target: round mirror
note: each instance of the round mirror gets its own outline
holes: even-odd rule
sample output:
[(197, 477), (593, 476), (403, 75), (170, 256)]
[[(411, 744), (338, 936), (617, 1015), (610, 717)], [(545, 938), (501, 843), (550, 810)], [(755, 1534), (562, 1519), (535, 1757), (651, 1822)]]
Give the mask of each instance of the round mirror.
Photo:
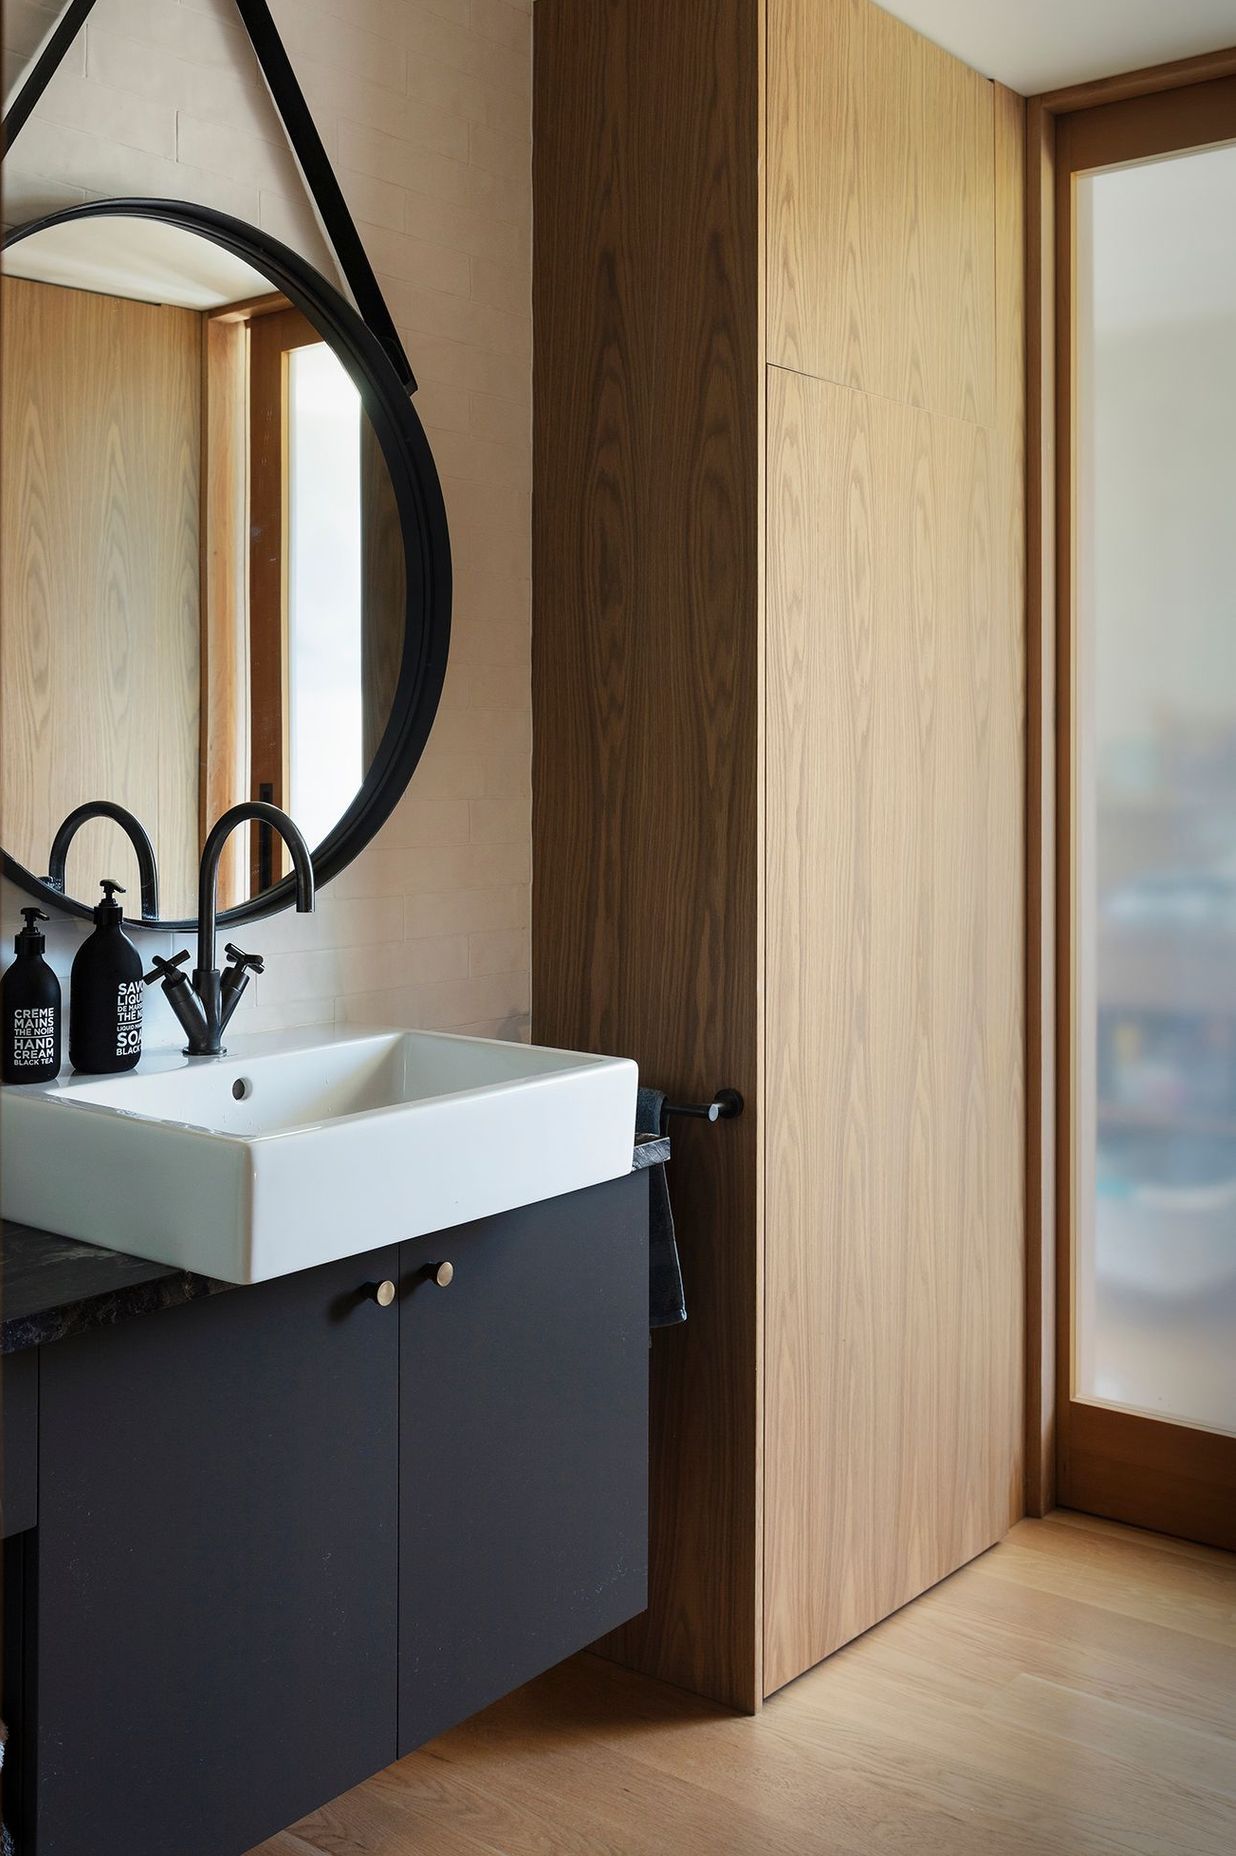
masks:
[[(295, 254), (250, 226), (187, 203), (136, 200), (89, 203), (16, 230), (5, 240), (0, 288), (0, 442), (3, 452), (0, 671), (4, 696), (3, 815), (5, 872), (46, 902), (83, 915), (107, 876), (126, 884), (128, 919), (184, 928), (196, 914), (199, 853), (214, 821), (237, 801), (266, 799), (289, 813), (313, 848), (317, 882), (330, 881), (374, 835), (412, 776), (436, 712), (445, 671), (450, 619), (449, 547), (440, 485), (420, 422), (379, 342), (337, 291)], [(218, 875), (222, 919), (250, 920), (292, 900), (284, 846), (264, 823), (235, 832)], [(148, 858), (134, 855), (144, 836), (157, 866), (157, 899)]]

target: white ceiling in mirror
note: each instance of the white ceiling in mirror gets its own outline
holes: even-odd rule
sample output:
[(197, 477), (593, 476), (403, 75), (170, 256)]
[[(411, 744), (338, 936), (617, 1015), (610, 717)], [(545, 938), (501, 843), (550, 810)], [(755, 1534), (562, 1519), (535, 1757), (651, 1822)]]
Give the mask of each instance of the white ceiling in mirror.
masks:
[[(3, 222), (6, 230), (57, 209), (69, 198), (146, 197), (181, 199), (240, 217), (264, 228), (313, 264), (346, 297), (351, 297), (254, 52), (246, 39), (236, 0), (96, 0), (4, 161)], [(56, 0), (0, 0), (0, 40), (9, 108), (23, 87), (66, 4)], [(275, 0), (276, 25), (285, 28), (300, 10), (300, 0)], [(318, 122), (329, 140), (334, 124)], [(169, 305), (190, 307), (169, 296)]]
[(204, 311), (270, 294), (273, 286), (259, 271), (196, 233), (155, 220), (106, 217), (65, 222), (20, 241), (4, 253), (4, 270), (12, 275), (126, 299)]
[(989, 77), (1027, 95), (1236, 45), (1236, 0), (1032, 0), (885, 0), (887, 10)]

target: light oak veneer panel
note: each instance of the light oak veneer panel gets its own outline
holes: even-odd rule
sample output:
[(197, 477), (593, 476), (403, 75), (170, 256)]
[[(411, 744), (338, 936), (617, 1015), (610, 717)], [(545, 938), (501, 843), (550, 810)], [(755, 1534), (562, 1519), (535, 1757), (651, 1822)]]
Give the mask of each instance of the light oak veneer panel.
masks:
[(993, 87), (986, 79), (866, 0), (768, 0), (767, 357), (775, 364), (982, 424), (992, 420), (994, 363), (994, 242)]
[(1021, 651), (1007, 513), (1016, 485), (1016, 446), (1002, 435), (772, 368), (768, 388), (767, 733), (765, 1692), (769, 1693), (997, 1540), (1019, 1513), (1021, 1467), (1022, 1175)]
[[(198, 834), (199, 708), (199, 621), (200, 317), (192, 311), (143, 304), (11, 278), (3, 279), (4, 380), (0, 590), (4, 614), (0, 674), (5, 699), (5, 847), (42, 876), (54, 831), (68, 812), (87, 799), (108, 798), (135, 810), (156, 844), (164, 916), (193, 913)], [(112, 875), (130, 887), (129, 912), (138, 913), (135, 866), (128, 840), (111, 822), (91, 822), (74, 841), (69, 868), (70, 892), (93, 900), (100, 876)]]
[[(1021, 103), (862, 0), (775, 0), (739, 8), (538, 0), (537, 29), (534, 1032), (538, 1039), (629, 1051), (675, 1091), (731, 1079), (748, 1094), (748, 1114), (730, 1128), (676, 1127), (673, 1183), (692, 1311), (686, 1330), (654, 1340), (652, 1577), (650, 1613), (608, 1647), (639, 1667), (740, 1706), (758, 1699), (998, 1538), (1020, 1509), (1023, 1124)], [(752, 92), (767, 20), (767, 153)], [(760, 1312), (762, 1217), (769, 1318)], [(769, 469), (762, 477), (766, 374)]]

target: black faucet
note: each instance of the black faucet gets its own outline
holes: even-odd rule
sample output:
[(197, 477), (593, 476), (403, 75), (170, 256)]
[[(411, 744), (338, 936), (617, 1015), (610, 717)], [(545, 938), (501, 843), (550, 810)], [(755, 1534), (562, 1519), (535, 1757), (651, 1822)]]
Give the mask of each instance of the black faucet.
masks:
[(287, 814), (269, 802), (255, 801), (234, 805), (219, 818), (205, 841), (199, 872), (198, 957), (191, 979), (179, 969), (191, 957), (187, 950), (169, 959), (157, 956), (145, 983), (159, 981), (188, 1038), (185, 1055), (216, 1056), (222, 1054), (222, 1035), (253, 972), (262, 973), (264, 961), (230, 943), (224, 948), (230, 962), (222, 976), (215, 963), (218, 866), (224, 843), (237, 826), (252, 819), (271, 826), (286, 843), (294, 866), (297, 912), (312, 912), (315, 904), (315, 883), (311, 854), (302, 833)]
[(84, 803), (69, 814), (56, 832), (50, 852), (49, 873), (43, 880), (48, 887), (61, 894), (65, 893), (67, 855), (73, 839), (81, 825), (95, 818), (107, 818), (118, 824), (128, 836), (136, 853), (140, 876), (142, 920), (156, 921), (158, 917), (158, 878), (155, 852), (150, 838), (134, 814), (114, 802), (101, 800)]

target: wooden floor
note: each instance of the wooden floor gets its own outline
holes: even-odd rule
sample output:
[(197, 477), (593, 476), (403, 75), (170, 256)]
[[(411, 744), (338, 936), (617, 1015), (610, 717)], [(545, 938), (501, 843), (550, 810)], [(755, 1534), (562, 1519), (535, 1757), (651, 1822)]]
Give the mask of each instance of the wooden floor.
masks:
[(254, 1856), (749, 1856), (1024, 1856), (1135, 1852), (1140, 1856), (1232, 1856), (1236, 1848), (1236, 1557), (1062, 1513), (1019, 1525), (1004, 1543), (774, 1697), (758, 1719), (739, 1718), (591, 1657), (574, 1659), (265, 1845)]

